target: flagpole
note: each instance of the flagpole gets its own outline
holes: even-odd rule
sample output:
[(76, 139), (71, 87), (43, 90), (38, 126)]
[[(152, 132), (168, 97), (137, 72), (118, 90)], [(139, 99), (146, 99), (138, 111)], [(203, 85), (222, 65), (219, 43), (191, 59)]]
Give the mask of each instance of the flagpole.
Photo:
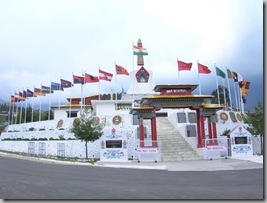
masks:
[[(33, 118), (34, 108), (34, 97), (35, 99), (34, 90), (33, 92), (33, 96), (32, 109), (31, 122), (33, 122)], [(34, 85), (34, 89), (35, 91), (35, 87)]]
[[(14, 104), (13, 102), (12, 109), (12, 118), (11, 116), (12, 120), (11, 122), (12, 122), (11, 124), (13, 124), (13, 118), (14, 114)], [(17, 118), (16, 116), (15, 122), (16, 122)], [(15, 123), (15, 124), (16, 124), (17, 123)]]
[(99, 70), (100, 72), (100, 67), (98, 67), (98, 76), (99, 80), (98, 87), (98, 92), (99, 94), (98, 99), (100, 102), (100, 75)]
[[(69, 111), (69, 119), (71, 116), (71, 110), (72, 96), (72, 88), (71, 86), (70, 94), (70, 98)], [(73, 73), (72, 71), (72, 75), (73, 77)]]
[[(133, 104), (135, 100), (135, 85), (133, 85), (133, 98), (132, 96), (133, 100)], [(132, 57), (133, 55), (132, 60), (132, 67), (134, 72), (134, 52), (133, 54)], [(134, 42), (132, 42), (132, 49), (134, 45)], [(132, 79), (134, 80), (135, 79), (131, 78)], [(132, 75), (134, 75), (133, 73)], [(133, 84), (134, 84), (134, 83), (133, 82)]]
[(180, 76), (179, 71), (178, 58), (177, 59), (178, 71), (178, 84), (180, 84)]
[[(17, 102), (15, 99), (16, 103), (16, 114), (15, 125), (17, 123), (17, 119), (18, 111), (19, 101), (17, 97)], [(15, 112), (15, 108), (14, 110), (15, 106), (13, 109)]]
[(41, 85), (40, 92), (40, 96), (39, 109), (39, 123), (41, 120), (41, 102), (42, 88), (42, 82)]
[(240, 86), (239, 88), (240, 100), (240, 105), (241, 111), (239, 112), (244, 113), (244, 107), (242, 94)]
[[(26, 116), (27, 110), (26, 112), (27, 106), (27, 91), (26, 89), (26, 93), (25, 104), (25, 110), (24, 123), (26, 123)], [(28, 90), (28, 87), (27, 88)]]
[(223, 82), (223, 90), (224, 96), (224, 100), (225, 106), (227, 104), (226, 101), (226, 96), (225, 89), (224, 78), (222, 78)]
[[(230, 89), (229, 80), (227, 67), (225, 67), (227, 74), (227, 78), (228, 90), (229, 94), (230, 104), (229, 106), (231, 107), (231, 110), (233, 110), (232, 103), (231, 93)], [(231, 72), (231, 74), (232, 74), (232, 73)]]
[[(83, 84), (81, 82), (81, 115), (83, 111), (82, 112), (83, 106)], [(83, 69), (82, 71), (82, 76), (83, 74)]]
[(61, 80), (61, 75), (60, 78), (60, 90), (59, 94), (60, 92), (59, 99), (59, 104), (58, 109), (60, 112), (60, 105), (61, 93), (62, 89)]
[(49, 103), (48, 117), (48, 120), (50, 120), (50, 115), (51, 117), (50, 113), (51, 103), (50, 102), (52, 90), (51, 85), (52, 80), (50, 80), (50, 90)]
[[(198, 74), (199, 88), (199, 93), (201, 96), (201, 88), (200, 79), (199, 68), (198, 70)], [(198, 62), (197, 60), (197, 64), (198, 66)]]
[[(21, 106), (20, 113), (20, 123), (21, 125), (22, 113), (22, 103), (21, 101), (21, 105), (20, 108)], [(24, 88), (23, 89), (24, 91)], [(19, 94), (19, 96), (20, 96), (20, 95)], [(23, 100), (22, 99), (22, 101), (23, 101)]]
[[(11, 116), (10, 118), (11, 113), (11, 109), (12, 99), (11, 99), (8, 111), (8, 125), (10, 125), (10, 124)], [(15, 100), (15, 95), (14, 97), (14, 102)], [(12, 92), (11, 95), (12, 97)]]
[[(84, 86), (83, 87), (83, 98), (84, 108), (85, 110), (86, 101), (85, 103), (84, 90)], [(86, 82), (85, 79), (86, 70), (83, 70), (84, 82), (83, 86), (84, 84), (85, 85)], [(83, 111), (84, 111), (84, 110), (83, 109)]]
[[(14, 110), (14, 103), (12, 106), (12, 115), (10, 110), (10, 116), (11, 124), (13, 124), (13, 120)], [(14, 93), (14, 97), (15, 99), (15, 94)], [(17, 100), (15, 100), (15, 101), (16, 101)], [(17, 102), (18, 104), (18, 101)], [(12, 102), (11, 103), (12, 105)]]
[(220, 106), (220, 96), (218, 83), (217, 74), (216, 63), (214, 63), (214, 65), (216, 73), (216, 79), (217, 93), (218, 103)]
[(238, 107), (237, 96), (235, 84), (234, 79), (232, 82), (235, 96), (236, 110), (237, 111), (238, 111)]
[(241, 111), (240, 101), (240, 97), (238, 89), (239, 88), (237, 82), (235, 82), (235, 86), (237, 95), (237, 101), (238, 111)]
[(117, 110), (117, 96), (118, 92), (117, 87), (117, 73), (116, 66), (116, 62), (114, 62), (115, 66), (115, 110)]

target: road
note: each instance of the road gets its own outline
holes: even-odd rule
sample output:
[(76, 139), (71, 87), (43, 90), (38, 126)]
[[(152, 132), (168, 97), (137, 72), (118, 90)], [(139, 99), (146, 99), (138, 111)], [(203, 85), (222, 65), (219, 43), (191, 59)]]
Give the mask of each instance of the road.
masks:
[(0, 156), (0, 198), (3, 199), (21, 200), (25, 199), (30, 200), (34, 199), (45, 200), (51, 199), (56, 200), (58, 199), (79, 200), (85, 199), (90, 200), (97, 199), (106, 200), (117, 200), (121, 199), (132, 200), (139, 199), (146, 200), (156, 199), (163, 200), (176, 199), (176, 200), (199, 199), (221, 199), (225, 200), (230, 199), (263, 199), (263, 193), (264, 184), (263, 169), (236, 170), (220, 171), (176, 171), (141, 169), (128, 169), (74, 165), (66, 165), (51, 163), (38, 162)]

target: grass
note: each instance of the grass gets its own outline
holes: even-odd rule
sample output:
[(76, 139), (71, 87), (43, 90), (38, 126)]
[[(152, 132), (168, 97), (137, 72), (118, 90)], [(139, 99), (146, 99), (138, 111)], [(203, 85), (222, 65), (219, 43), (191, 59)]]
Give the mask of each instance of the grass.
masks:
[(95, 158), (89, 158), (89, 159), (74, 157), (65, 157), (55, 156), (39, 155), (35, 154), (31, 154), (20, 152), (13, 152), (2, 150), (0, 150), (0, 152), (8, 153), (9, 154), (13, 154), (17, 155), (30, 157), (43, 158), (53, 160), (63, 161), (72, 162), (86, 163), (93, 164), (98, 161), (101, 159)]

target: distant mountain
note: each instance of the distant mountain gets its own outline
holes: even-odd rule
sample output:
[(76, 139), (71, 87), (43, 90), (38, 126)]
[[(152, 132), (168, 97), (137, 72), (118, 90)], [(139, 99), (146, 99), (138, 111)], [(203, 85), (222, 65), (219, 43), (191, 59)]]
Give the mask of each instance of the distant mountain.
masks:
[(0, 99), (0, 104), (4, 104), (8, 102), (2, 99)]

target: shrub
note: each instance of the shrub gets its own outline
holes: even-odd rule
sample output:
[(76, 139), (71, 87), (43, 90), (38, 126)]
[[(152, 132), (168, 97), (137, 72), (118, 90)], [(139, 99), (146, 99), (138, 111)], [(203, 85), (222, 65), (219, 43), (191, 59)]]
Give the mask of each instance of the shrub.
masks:
[(29, 131), (34, 131), (34, 127), (30, 127), (32, 128), (29, 128)]

